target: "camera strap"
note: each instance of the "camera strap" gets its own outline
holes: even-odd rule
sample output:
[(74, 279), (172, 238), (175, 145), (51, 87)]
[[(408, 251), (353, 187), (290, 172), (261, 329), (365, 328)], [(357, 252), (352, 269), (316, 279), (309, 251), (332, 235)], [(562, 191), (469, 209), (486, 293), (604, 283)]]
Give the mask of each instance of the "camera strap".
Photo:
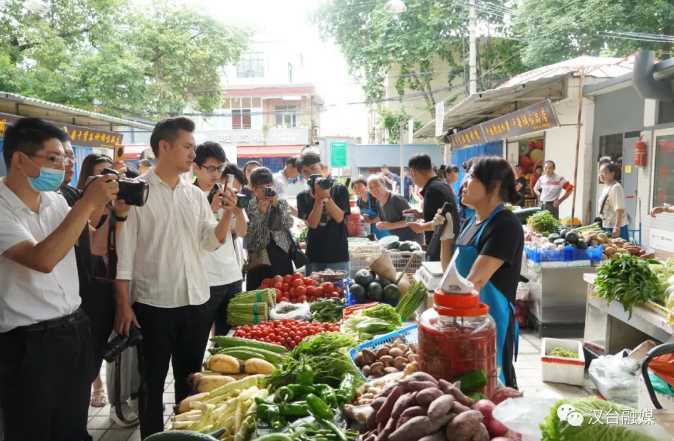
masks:
[(114, 280), (116, 276), (117, 259), (116, 248), (116, 229), (117, 219), (114, 214), (113, 209), (110, 209), (109, 220), (109, 229), (107, 245), (107, 255), (108, 261), (106, 267), (106, 275), (109, 280)]

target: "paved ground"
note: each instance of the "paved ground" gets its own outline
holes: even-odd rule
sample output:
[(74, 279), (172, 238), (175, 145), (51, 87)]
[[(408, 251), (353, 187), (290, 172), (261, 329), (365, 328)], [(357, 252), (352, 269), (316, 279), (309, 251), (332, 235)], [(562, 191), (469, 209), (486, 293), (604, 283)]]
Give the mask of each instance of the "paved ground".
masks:
[[(583, 388), (559, 384), (547, 384), (542, 382), (540, 360), (540, 339), (531, 331), (525, 331), (521, 336), (519, 348), (519, 357), (516, 363), (516, 370), (519, 386), (526, 396), (549, 398), (562, 398), (567, 397), (571, 398), (587, 396), (588, 394)], [(140, 441), (140, 431), (136, 428), (125, 429), (115, 425), (109, 418), (110, 408), (107, 406), (103, 408), (90, 408), (88, 428), (95, 441)], [(166, 384), (164, 399), (166, 406), (166, 420), (171, 414), (174, 400), (172, 375), (170, 372)], [(101, 375), (105, 374), (104, 368)]]

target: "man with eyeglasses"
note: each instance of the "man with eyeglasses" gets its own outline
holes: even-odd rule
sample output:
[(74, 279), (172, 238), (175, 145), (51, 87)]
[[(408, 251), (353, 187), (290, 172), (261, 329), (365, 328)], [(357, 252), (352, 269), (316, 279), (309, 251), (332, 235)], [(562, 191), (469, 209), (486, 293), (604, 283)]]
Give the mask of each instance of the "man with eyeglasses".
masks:
[[(200, 371), (211, 325), (210, 294), (205, 258), (207, 254), (216, 250), (227, 240), (231, 216), (224, 216), (218, 223), (205, 194), (196, 186), (180, 177), (191, 170), (195, 157), (194, 122), (187, 118), (177, 117), (159, 121), (152, 132), (150, 143), (156, 158), (156, 166), (144, 176), (149, 186), (149, 196), (144, 206), (130, 208), (128, 219), (117, 240), (116, 314), (114, 328), (120, 335), (128, 335), (132, 326), (140, 328), (143, 338), (140, 348), (143, 356), (142, 385), (139, 400), (139, 418), (142, 439), (164, 429), (163, 397), (164, 385), (170, 361), (172, 363), (176, 404), (192, 392), (187, 378), (191, 373)], [(237, 199), (233, 193), (220, 191), (213, 196), (221, 201), (223, 210), (233, 212)]]
[(74, 165), (75, 157), (72, 145), (69, 136), (62, 144), (64, 149), (66, 158), (64, 163), (65, 171), (64, 180), (59, 190), (59, 191), (66, 200), (69, 206), (72, 207), (79, 197), (79, 193), (78, 190), (70, 185), (74, 174)]
[[(217, 219), (228, 217), (231, 227), (224, 244), (212, 253), (208, 253), (205, 260), (210, 291), (210, 301), (212, 306), (215, 335), (225, 335), (229, 330), (226, 317), (228, 304), (231, 298), (242, 290), (242, 273), (234, 243), (234, 237), (245, 237), (247, 230), (248, 221), (245, 211), (235, 206), (228, 210), (224, 210), (222, 206), (222, 197), (211, 196), (211, 208)], [(197, 147), (193, 171), (196, 176), (195, 185), (200, 188), (205, 195), (209, 195), (222, 176), (227, 160), (224, 150), (217, 142), (204, 142)], [(234, 188), (227, 188), (227, 191), (235, 192)]]
[(6, 441), (90, 440), (86, 431), (90, 384), (95, 376), (89, 320), (80, 307), (79, 285), (74, 246), (93, 213), (99, 211), (116, 197), (119, 185), (112, 176), (97, 177), (70, 210), (62, 196), (56, 193), (63, 181), (68, 160), (62, 145), (68, 138), (62, 130), (40, 119), (24, 117), (8, 128), (5, 135), (3, 156), (9, 174), (0, 181), (0, 303), (0, 403), (3, 409)]

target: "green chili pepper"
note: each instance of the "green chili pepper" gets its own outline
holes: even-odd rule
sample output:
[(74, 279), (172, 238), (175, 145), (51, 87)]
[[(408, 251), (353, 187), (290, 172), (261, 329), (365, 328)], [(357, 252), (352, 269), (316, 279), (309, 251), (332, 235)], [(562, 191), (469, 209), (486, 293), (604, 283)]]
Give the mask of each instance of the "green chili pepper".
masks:
[(298, 401), (291, 403), (287, 403), (280, 406), (280, 411), (282, 416), (296, 418), (305, 417), (310, 415), (310, 408), (306, 402), (302, 401)]
[(257, 410), (257, 417), (263, 421), (271, 426), (275, 426), (281, 419), (281, 415), (279, 407), (276, 405), (265, 401), (259, 398), (256, 398)]
[(313, 394), (308, 394), (306, 400), (311, 412), (315, 418), (320, 419), (331, 419), (335, 417), (333, 411), (327, 403), (317, 396)]
[(275, 392), (274, 401), (276, 403), (292, 402), (294, 397), (292, 390), (287, 386), (282, 386)]
[(337, 440), (342, 441), (348, 441), (347, 437), (342, 430), (341, 430), (333, 423), (332, 422), (325, 419), (320, 419), (320, 417), (317, 421), (322, 425), (328, 429), (334, 434)]
[(303, 364), (302, 368), (296, 375), (298, 384), (306, 386), (311, 386), (314, 382), (314, 377), (315, 375), (310, 365)]
[(292, 384), (286, 387), (292, 392), (293, 399), (289, 401), (296, 401), (305, 398), (308, 394), (317, 392), (315, 386), (310, 386), (299, 384)]

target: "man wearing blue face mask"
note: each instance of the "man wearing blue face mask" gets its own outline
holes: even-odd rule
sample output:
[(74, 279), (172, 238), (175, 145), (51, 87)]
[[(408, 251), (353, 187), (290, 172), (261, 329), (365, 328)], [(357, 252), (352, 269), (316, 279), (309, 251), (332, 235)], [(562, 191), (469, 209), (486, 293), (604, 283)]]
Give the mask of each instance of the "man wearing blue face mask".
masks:
[(62, 130), (40, 119), (24, 118), (6, 130), (3, 155), (8, 171), (8, 176), (0, 181), (0, 304), (0, 405), (3, 409), (6, 441), (50, 440), (57, 441), (90, 439), (86, 431), (90, 384), (94, 377), (90, 326), (87, 316), (81, 310), (74, 245), (94, 212), (99, 211), (117, 196), (118, 185), (113, 176), (97, 177), (70, 210), (63, 196), (56, 193), (64, 179), (67, 158), (62, 143), (68, 138)]

